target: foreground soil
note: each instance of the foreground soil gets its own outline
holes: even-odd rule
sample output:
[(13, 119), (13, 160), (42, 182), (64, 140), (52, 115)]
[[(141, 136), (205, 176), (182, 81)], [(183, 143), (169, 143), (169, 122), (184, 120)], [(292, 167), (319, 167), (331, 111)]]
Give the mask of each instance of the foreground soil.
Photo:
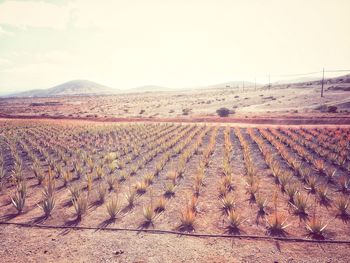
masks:
[(349, 262), (350, 258), (348, 253), (350, 245), (342, 244), (301, 243), (277, 241), (273, 240), (269, 241), (214, 238), (205, 238), (189, 237), (160, 234), (137, 233), (84, 230), (72, 230), (68, 232), (60, 230), (29, 228), (23, 228), (15, 226), (0, 226), (0, 236), (1, 244), (0, 257), (2, 262), (191, 262), (195, 261), (200, 262)]

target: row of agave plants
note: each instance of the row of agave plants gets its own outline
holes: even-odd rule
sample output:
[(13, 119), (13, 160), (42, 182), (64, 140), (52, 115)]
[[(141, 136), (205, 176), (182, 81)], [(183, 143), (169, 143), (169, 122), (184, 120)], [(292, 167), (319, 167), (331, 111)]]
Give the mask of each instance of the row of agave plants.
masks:
[[(56, 180), (62, 178), (65, 188), (72, 180), (79, 180), (83, 173), (87, 174), (86, 179), (87, 189), (90, 190), (95, 174), (97, 179), (101, 179), (104, 174), (103, 164), (108, 164), (110, 175), (114, 172), (116, 168), (122, 169), (122, 165), (115, 165), (113, 158), (117, 158), (118, 154), (107, 154), (103, 159), (100, 166), (95, 164), (95, 159), (92, 163), (92, 158), (79, 151), (79, 152), (70, 156), (73, 161), (71, 166), (64, 162), (64, 158), (55, 158), (51, 155), (41, 147), (30, 150), (28, 145), (21, 142), (23, 150), (24, 150), (33, 162), (32, 167), (33, 172), (38, 181), (39, 186), (44, 182), (44, 189), (48, 185), (53, 185), (52, 180), (47, 180), (54, 171)], [(23, 175), (23, 167), (21, 158), (17, 150), (17, 142), (12, 144), (10, 147), (14, 157), (14, 163), (11, 175), (11, 181), (16, 184), (16, 191), (12, 199), (12, 201), (19, 213), (23, 210), (27, 192), (26, 179)], [(140, 145), (151, 147), (153, 146), (156, 151), (148, 151), (148, 154), (139, 163), (138, 167), (142, 167), (145, 162), (149, 161), (163, 148), (158, 146), (159, 141), (157, 138), (159, 130), (155, 131), (155, 137), (151, 137), (149, 145), (145, 140), (139, 141)], [(41, 161), (36, 157), (34, 152), (38, 153), (42, 160), (42, 156), (47, 161), (48, 167), (48, 171), (42, 169)], [(48, 195), (45, 194), (42, 203), (46, 203), (51, 201), (52, 205), (54, 202), (52, 194)], [(74, 198), (75, 198), (79, 188), (75, 183), (70, 189)], [(109, 176), (106, 182), (109, 182), (110, 188), (114, 181), (113, 176)], [(172, 130), (175, 134), (180, 129), (184, 130), (187, 128), (179, 126)], [(89, 166), (88, 171), (83, 171), (84, 166)], [(104, 186), (99, 186), (99, 193), (101, 193)], [(4, 162), (1, 160), (1, 168), (4, 168)], [(1, 169), (1, 173), (5, 175), (5, 169)], [(4, 180), (5, 176), (0, 177), (2, 183)], [(124, 171), (121, 176), (127, 177)], [(66, 165), (66, 170), (61, 167)], [(172, 137), (170, 132), (168, 139)], [(132, 156), (137, 156), (139, 151), (136, 151), (137, 154)], [(54, 147), (51, 146), (50, 153)], [(131, 173), (136, 171), (135, 167)], [(165, 143), (166, 139), (162, 142)], [(129, 151), (124, 151), (125, 153)]]
[[(276, 130), (266, 129), (259, 129), (260, 136), (251, 129), (248, 132), (253, 140), (256, 142), (268, 166), (271, 170), (272, 174), (275, 178), (276, 183), (280, 185), (281, 192), (287, 195), (289, 199), (288, 205), (293, 209), (293, 213), (303, 217), (312, 214), (311, 218), (306, 224), (306, 228), (313, 237), (323, 237), (326, 228), (328, 224), (322, 221), (319, 215), (316, 214), (316, 203), (312, 206), (310, 203), (308, 194), (303, 193), (304, 190), (311, 194), (315, 194), (320, 205), (329, 205), (332, 201), (328, 194), (329, 190), (328, 184), (332, 182), (327, 179), (322, 181), (320, 171), (315, 164), (315, 160), (310, 156), (306, 159), (300, 157), (305, 155), (297, 155), (297, 151), (293, 152), (282, 143), (278, 135)], [(348, 210), (349, 200), (345, 195), (338, 195), (334, 201), (334, 205), (337, 211), (336, 216), (343, 218), (349, 218)], [(280, 161), (285, 160), (286, 166)], [(275, 148), (272, 150), (268, 143)], [(336, 173), (333, 169), (331, 173)], [(277, 149), (277, 156), (275, 153)]]

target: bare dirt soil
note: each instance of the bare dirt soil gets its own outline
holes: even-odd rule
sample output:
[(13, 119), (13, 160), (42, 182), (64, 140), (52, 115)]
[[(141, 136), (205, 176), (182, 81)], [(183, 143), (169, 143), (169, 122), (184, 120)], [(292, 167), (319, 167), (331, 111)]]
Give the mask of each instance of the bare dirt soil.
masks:
[[(339, 192), (338, 179), (348, 177), (350, 159), (340, 164), (330, 161), (327, 156), (332, 154), (334, 145), (341, 145), (340, 156), (347, 156), (350, 131), (347, 126), (327, 125), (302, 129), (298, 126), (283, 126), (266, 129), (260, 125), (244, 127), (220, 125), (161, 123), (116, 123), (64, 120), (9, 120), (0, 120), (1, 151), (4, 158), (5, 181), (0, 196), (0, 222), (1, 258), (6, 262), (18, 261), (23, 262), (181, 262), (195, 261), (206, 262), (349, 262), (349, 233), (348, 217), (337, 217), (336, 201), (341, 195), (348, 196), (349, 191)], [(220, 211), (220, 199), (218, 190), (223, 179), (223, 162), (226, 155), (228, 141), (233, 147), (228, 156), (233, 175), (233, 190), (227, 193), (235, 199), (235, 209), (244, 220), (235, 235), (248, 235), (264, 237), (258, 240), (249, 238), (188, 237), (181, 234), (161, 233), (145, 233), (140, 230), (152, 230), (179, 231), (180, 219), (190, 197), (194, 195), (194, 187), (200, 163), (204, 161), (205, 152), (211, 148), (207, 165), (204, 170), (204, 180), (197, 199), (194, 228), (190, 233), (221, 235), (227, 235), (227, 216)], [(328, 197), (330, 201), (328, 205), (319, 203), (317, 192), (308, 191), (308, 184), (295, 171), (290, 183), (298, 185), (299, 192), (308, 197), (309, 209), (306, 215), (295, 215), (286, 194), (272, 174), (270, 165), (266, 160), (258, 143), (264, 144), (284, 171), (293, 171), (288, 164), (287, 156), (292, 156), (311, 169), (317, 180), (317, 187), (326, 184), (329, 190)], [(154, 217), (152, 223), (145, 225), (144, 208), (161, 198), (169, 181), (169, 173), (179, 168), (184, 154), (192, 149), (196, 150), (186, 163), (183, 175), (177, 179), (174, 195), (166, 199), (166, 209)], [(34, 159), (40, 164), (40, 170), (47, 176), (51, 162), (55, 173), (55, 193), (56, 205), (50, 217), (44, 218), (42, 209), (38, 206), (41, 202), (46, 185), (39, 185), (33, 171)], [(19, 157), (22, 161), (27, 190), (26, 204), (20, 215), (10, 202), (16, 191), (16, 183), (13, 179), (12, 172)], [(267, 199), (266, 215), (261, 215), (258, 211), (257, 203), (250, 197), (247, 186), (248, 178), (246, 151), (257, 172), (254, 176), (259, 182), (259, 196)], [(134, 207), (128, 207), (125, 195), (157, 167), (168, 151), (170, 156), (152, 183), (147, 186), (146, 193), (136, 195)], [(267, 218), (275, 213), (273, 192), (278, 193), (278, 212), (287, 215), (288, 227), (285, 232), (277, 236), (268, 234)], [(83, 195), (88, 194), (88, 211), (78, 220), (71, 202), (69, 186), (78, 185)], [(313, 207), (317, 207), (317, 216), (328, 223), (322, 240), (312, 238), (305, 227), (311, 220)], [(298, 145), (311, 136), (310, 143), (303, 146), (311, 161), (306, 161), (298, 155), (292, 145), (284, 144), (277, 149), (274, 141), (277, 135), (295, 141)], [(105, 205), (117, 194), (120, 198), (121, 214), (114, 220), (109, 220)], [(98, 202), (98, 187), (112, 177), (118, 179), (115, 189), (107, 192), (105, 202)], [(316, 171), (314, 162), (317, 158), (324, 160), (327, 169), (336, 169), (334, 179), (327, 181), (325, 175)], [(126, 161), (122, 167), (109, 174), (108, 154), (115, 152), (122, 154), (115, 161)], [(122, 172), (130, 172), (133, 165), (141, 161), (144, 165), (133, 174), (121, 181)], [(65, 187), (62, 175), (58, 167), (73, 174), (73, 178)], [(102, 180), (96, 178), (96, 171), (100, 163), (105, 175)], [(127, 228), (136, 231), (107, 231), (100, 228)], [(87, 156), (93, 160), (92, 173), (85, 161)], [(78, 176), (74, 164), (81, 164), (83, 175)], [(30, 227), (33, 225), (64, 227), (62, 229)], [(93, 175), (92, 189), (88, 190), (87, 177)], [(299, 242), (279, 240), (285, 238), (297, 238)], [(319, 149), (314, 147), (322, 141), (327, 142)], [(155, 150), (157, 150), (151, 159), (146, 158)], [(94, 228), (78, 230), (73, 227)], [(283, 147), (289, 155), (282, 152)], [(165, 144), (173, 140), (174, 144)], [(27, 225), (22, 227), (15, 223)]]

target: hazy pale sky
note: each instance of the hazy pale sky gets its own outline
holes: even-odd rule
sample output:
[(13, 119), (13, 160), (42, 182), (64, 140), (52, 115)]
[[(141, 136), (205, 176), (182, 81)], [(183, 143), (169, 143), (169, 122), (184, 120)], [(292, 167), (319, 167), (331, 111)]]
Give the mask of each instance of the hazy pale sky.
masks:
[(151, 84), (177, 88), (212, 84), (234, 80), (253, 80), (255, 76), (258, 82), (267, 82), (267, 75), (272, 74), (272, 80), (277, 80), (277, 75), (318, 71), (325, 67), (329, 69), (350, 69), (350, 0), (170, 0), (94, 0), (0, 1), (0, 92), (50, 87), (73, 79), (87, 79), (119, 89)]

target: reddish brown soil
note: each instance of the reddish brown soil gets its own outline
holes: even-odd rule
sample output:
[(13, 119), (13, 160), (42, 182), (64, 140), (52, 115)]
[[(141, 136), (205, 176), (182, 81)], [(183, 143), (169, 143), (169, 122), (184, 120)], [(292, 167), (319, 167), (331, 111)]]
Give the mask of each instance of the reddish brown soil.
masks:
[[(258, 240), (231, 238), (203, 238), (166, 234), (154, 234), (150, 233), (96, 230), (45, 229), (21, 227), (10, 225), (0, 225), (1, 259), (5, 262), (65, 262), (69, 261), (80, 262), (186, 262), (190, 261), (207, 262), (302, 262), (349, 262), (350, 258), (348, 252), (350, 244), (313, 243), (269, 240)], [(26, 164), (25, 172), (28, 182), (28, 198), (24, 213), (17, 216), (9, 197), (15, 187), (9, 184), (7, 190), (0, 193), (0, 216), (2, 222), (50, 225), (56, 226), (111, 227), (141, 229), (143, 223), (142, 208), (152, 200), (163, 195), (167, 172), (178, 164), (179, 155), (171, 157), (153, 184), (147, 189), (147, 193), (138, 197), (134, 209), (125, 210), (115, 222), (109, 222), (104, 204), (96, 204), (96, 194), (92, 192), (88, 212), (80, 222), (76, 221), (73, 208), (66, 202), (69, 198), (68, 189), (64, 187), (62, 181), (58, 180), (56, 186), (57, 206), (50, 218), (43, 219), (41, 210), (37, 205), (41, 197), (41, 187), (37, 185), (32, 173)], [(195, 233), (225, 234), (225, 219), (218, 209), (219, 202), (217, 192), (224, 152), (224, 128), (219, 126), (214, 152), (205, 171), (204, 185), (198, 199), (198, 213), (195, 226)], [(266, 220), (257, 216), (257, 205), (250, 201), (246, 189), (245, 170), (242, 147), (232, 127), (231, 129), (231, 141), (233, 145), (232, 162), (235, 189), (232, 194), (238, 199), (237, 209), (246, 220), (242, 225), (240, 234), (267, 236)], [(186, 205), (187, 197), (191, 194), (196, 170), (203, 151), (208, 146), (210, 136), (214, 131), (213, 127), (205, 137), (197, 155), (193, 156), (186, 165), (184, 177), (176, 188), (174, 197), (168, 200), (165, 211), (155, 218), (154, 224), (147, 229), (178, 230), (181, 209)], [(259, 169), (261, 194), (270, 198), (276, 185), (259, 149), (245, 129), (240, 130), (252, 149), (252, 159)], [(331, 222), (326, 235), (326, 240), (348, 240), (349, 225), (334, 217), (336, 211), (332, 208), (322, 208), (322, 215)], [(280, 193), (279, 206), (281, 211), (289, 215), (288, 220), (291, 224), (286, 233), (287, 237), (308, 238), (304, 221), (289, 211), (288, 198)], [(153, 160), (122, 184), (118, 190), (122, 198), (122, 207), (126, 206), (123, 194), (149, 171), (153, 170), (162, 155), (157, 155)], [(51, 123), (57, 128), (63, 121), (44, 120), (44, 124)], [(112, 191), (107, 197), (107, 202), (114, 195)], [(191, 141), (190, 146), (198, 136), (198, 133)], [(29, 120), (22, 120), (18, 122), (25, 123)], [(14, 120), (9, 120), (11, 126)], [(94, 187), (98, 186), (96, 181)]]

